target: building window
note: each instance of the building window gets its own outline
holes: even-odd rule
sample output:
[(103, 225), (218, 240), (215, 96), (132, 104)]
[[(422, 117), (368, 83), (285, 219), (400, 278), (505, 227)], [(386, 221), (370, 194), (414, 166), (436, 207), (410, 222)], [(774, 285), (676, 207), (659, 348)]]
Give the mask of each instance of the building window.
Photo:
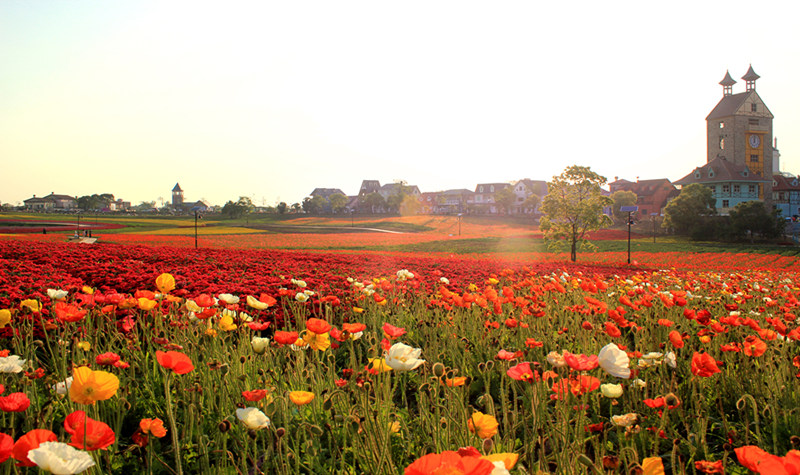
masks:
[(733, 186), (733, 192), (736, 193), (740, 193), (740, 185), (736, 184), (734, 185)]
[(722, 200), (722, 207), (724, 208), (728, 208), (730, 204), (729, 205), (729, 200), (725, 199), (727, 200)]
[(749, 191), (749, 193), (755, 193), (756, 191), (756, 186), (754, 185), (749, 185), (748, 189)]
[(750, 157), (750, 161), (753, 162), (758, 162), (760, 157), (759, 156), (758, 154), (751, 154)]
[(729, 192), (730, 194), (730, 185), (728, 184), (723, 184), (722, 187), (722, 193), (728, 194)]
[(719, 140), (719, 148), (720, 150), (724, 150), (725, 146), (725, 142), (724, 138), (721, 137)]
[(757, 112), (757, 105), (756, 103), (752, 103), (751, 106), (751, 111), (753, 112)]
[(490, 192), (494, 192), (495, 190), (493, 185), (490, 185)]
[[(749, 125), (759, 125), (759, 119), (755, 118), (749, 118), (748, 121)], [(752, 105), (755, 106), (755, 104)]]
[(719, 124), (719, 128), (722, 129), (725, 127), (725, 123), (724, 122), (720, 122)]
[(484, 191), (484, 187), (482, 186), (479, 187), (479, 192), (483, 193), (482, 192)]

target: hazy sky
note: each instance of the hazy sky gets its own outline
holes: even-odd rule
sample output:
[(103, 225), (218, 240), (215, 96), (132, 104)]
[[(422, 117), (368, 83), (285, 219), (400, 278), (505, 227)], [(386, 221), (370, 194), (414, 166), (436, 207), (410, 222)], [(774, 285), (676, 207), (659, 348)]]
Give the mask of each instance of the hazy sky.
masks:
[(0, 17), (0, 201), (13, 203), (53, 192), (74, 195), (108, 192), (129, 201), (167, 199), (178, 181), (189, 201), (204, 198), (216, 205), (246, 194), (258, 205), (300, 201), (316, 187), (338, 188), (355, 195), (363, 178), (387, 183), (401, 178), (427, 192), (528, 178), (548, 180), (571, 164), (587, 165), (607, 177), (679, 179), (706, 161), (705, 118), (722, 96), (720, 82), (727, 69), (738, 82), (733, 93), (745, 91), (742, 77), (751, 63), (760, 77), (756, 89), (773, 114), (783, 170), (800, 173), (800, 32), (796, 2), (776, 1), (605, 2), (473, 1), (262, 1), (254, 2), (1, 0)]

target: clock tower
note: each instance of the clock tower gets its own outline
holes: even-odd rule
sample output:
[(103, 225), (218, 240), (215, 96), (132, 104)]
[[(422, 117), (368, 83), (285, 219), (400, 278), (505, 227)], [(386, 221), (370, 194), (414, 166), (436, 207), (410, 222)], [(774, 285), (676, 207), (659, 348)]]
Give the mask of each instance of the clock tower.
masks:
[(747, 72), (742, 78), (746, 85), (745, 92), (733, 94), (732, 87), (736, 83), (727, 71), (720, 84), (723, 88), (723, 97), (707, 117), (707, 162), (720, 158), (748, 168), (750, 172), (761, 177), (764, 181), (759, 187), (758, 193), (759, 199), (771, 204), (772, 194), (773, 152), (772, 148), (773, 138), (772, 120), (773, 116), (756, 91), (756, 81), (759, 77), (750, 66)]

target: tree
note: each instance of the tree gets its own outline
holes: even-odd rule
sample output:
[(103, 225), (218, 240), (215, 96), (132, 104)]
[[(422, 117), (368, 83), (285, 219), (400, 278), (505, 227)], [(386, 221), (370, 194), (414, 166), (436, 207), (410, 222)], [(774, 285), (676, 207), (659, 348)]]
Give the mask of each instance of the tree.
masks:
[(154, 209), (157, 202), (153, 201), (143, 201), (138, 205), (134, 206), (133, 209), (137, 211), (150, 211)]
[(231, 219), (237, 219), (253, 211), (255, 207), (249, 197), (242, 196), (235, 202), (229, 201), (222, 207), (221, 213), (225, 216)]
[(508, 187), (503, 188), (495, 193), (494, 198), (495, 203), (503, 209), (506, 214), (510, 214), (512, 207), (516, 200), (516, 195), (511, 187), (507, 186)]
[(757, 201), (749, 201), (738, 203), (730, 212), (730, 216), (732, 231), (735, 237), (740, 238), (749, 235), (752, 243), (756, 234), (768, 239), (775, 238), (781, 235), (785, 226), (785, 220), (776, 209), (770, 214), (765, 207), (763, 202)]
[(342, 211), (345, 207), (347, 205), (348, 199), (344, 194), (339, 193), (335, 193), (330, 195), (328, 199), (330, 203), (331, 209), (334, 213), (338, 213)]
[(540, 227), (544, 232), (545, 239), (551, 248), (560, 248), (566, 240), (570, 247), (570, 259), (575, 262), (578, 248), (593, 247), (586, 237), (587, 233), (599, 229), (609, 220), (603, 213), (603, 208), (612, 204), (610, 197), (603, 196), (601, 186), (606, 183), (606, 178), (594, 172), (588, 167), (574, 165), (566, 168), (561, 175), (553, 177), (553, 181), (548, 183), (548, 192), (540, 208), (543, 215), (540, 221)]
[(386, 206), (386, 202), (383, 197), (383, 196), (376, 192), (373, 192), (363, 197), (360, 202), (370, 209), (370, 213), (375, 213)]
[(706, 223), (708, 217), (716, 214), (715, 201), (711, 189), (701, 184), (695, 183), (683, 187), (679, 195), (668, 203), (664, 210), (665, 217), (662, 227), (674, 229), (678, 234), (691, 234), (702, 228)]
[(527, 210), (533, 213), (537, 210), (541, 203), (541, 198), (535, 194), (530, 194), (521, 205), (522, 209)]
[(611, 194), (611, 200), (613, 201), (612, 212), (614, 219), (617, 223), (625, 222), (627, 218), (628, 214), (620, 211), (621, 206), (631, 206), (635, 205), (638, 199), (637, 195), (631, 191), (620, 190)]
[(286, 213), (288, 206), (286, 202), (280, 202), (276, 207), (278, 213), (281, 214), (281, 215)]

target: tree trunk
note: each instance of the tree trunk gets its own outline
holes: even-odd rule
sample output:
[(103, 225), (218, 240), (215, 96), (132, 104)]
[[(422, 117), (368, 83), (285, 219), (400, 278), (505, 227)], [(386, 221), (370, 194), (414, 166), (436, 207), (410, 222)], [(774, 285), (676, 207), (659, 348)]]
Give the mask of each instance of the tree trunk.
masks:
[(576, 262), (576, 250), (577, 240), (573, 238), (571, 244), (571, 260), (572, 262)]

